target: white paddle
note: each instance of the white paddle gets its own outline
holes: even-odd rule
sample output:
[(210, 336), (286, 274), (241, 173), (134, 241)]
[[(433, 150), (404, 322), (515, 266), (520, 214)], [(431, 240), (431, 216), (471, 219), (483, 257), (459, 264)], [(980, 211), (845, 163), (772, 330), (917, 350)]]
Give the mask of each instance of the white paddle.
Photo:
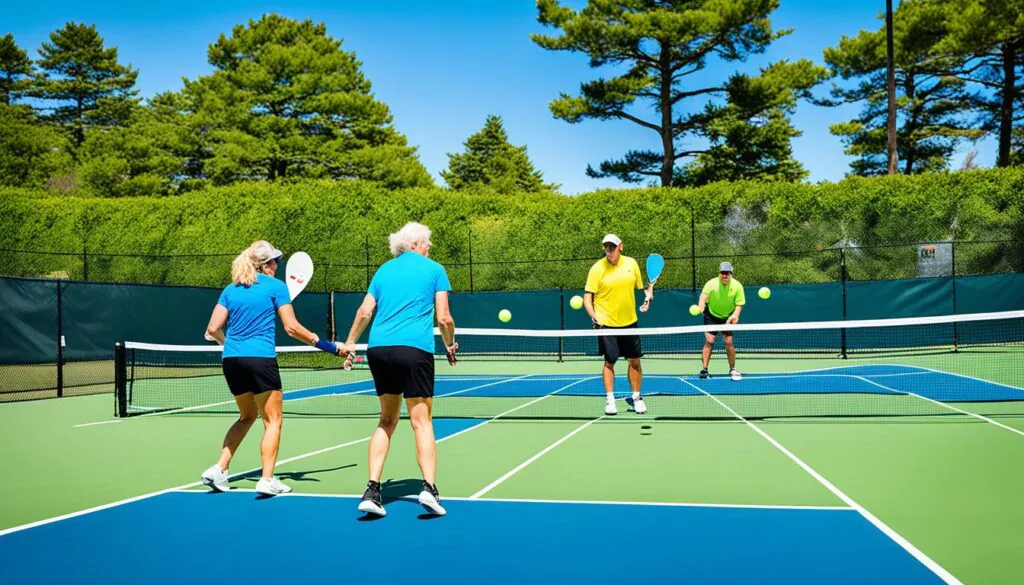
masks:
[(291, 298), (293, 301), (304, 289), (312, 278), (314, 270), (313, 262), (308, 254), (304, 252), (296, 252), (289, 257), (286, 268), (286, 282)]

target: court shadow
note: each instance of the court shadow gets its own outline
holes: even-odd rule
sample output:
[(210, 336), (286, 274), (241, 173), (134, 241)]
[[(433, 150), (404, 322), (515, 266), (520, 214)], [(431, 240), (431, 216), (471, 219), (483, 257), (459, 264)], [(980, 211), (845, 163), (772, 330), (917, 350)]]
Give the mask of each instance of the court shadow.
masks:
[[(357, 464), (353, 463), (336, 467), (310, 470), (287, 471), (277, 473), (277, 477), (283, 481), (314, 482), (321, 481), (314, 476), (321, 473), (327, 473), (357, 467)], [(248, 474), (242, 478), (248, 481), (255, 482), (259, 480), (261, 473), (258, 471), (251, 474)]]
[[(393, 502), (401, 500), (410, 496), (418, 496), (422, 488), (422, 479), (409, 479), (393, 480), (389, 479), (382, 484), (381, 489), (382, 502), (386, 505)], [(414, 503), (419, 504), (413, 500), (409, 500)]]

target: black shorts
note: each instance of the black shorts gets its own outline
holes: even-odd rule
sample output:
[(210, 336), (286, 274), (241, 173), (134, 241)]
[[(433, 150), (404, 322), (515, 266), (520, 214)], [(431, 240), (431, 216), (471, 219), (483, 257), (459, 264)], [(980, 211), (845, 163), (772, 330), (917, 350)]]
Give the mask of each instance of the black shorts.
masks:
[(258, 394), (272, 390), (281, 390), (282, 386), (278, 364), (276, 358), (246, 357), (228, 357), (223, 359), (222, 366), (223, 373), (232, 395), (239, 396), (249, 393)]
[[(617, 335), (615, 336), (598, 336), (598, 352), (605, 357), (606, 363), (614, 365), (619, 358), (636, 359), (643, 357), (640, 335)], [(598, 330), (637, 328), (636, 322), (635, 324), (623, 327), (603, 327)]]
[[(704, 319), (703, 321), (704, 325), (723, 325), (727, 323), (727, 318), (723, 318), (716, 316), (711, 313), (707, 307), (706, 307), (703, 315)], [(714, 335), (718, 335), (719, 331), (709, 331)], [(720, 332), (722, 333), (731, 335), (731, 331), (727, 332)]]
[(407, 398), (431, 398), (434, 394), (434, 360), (433, 355), (420, 349), (407, 346), (381, 346), (368, 349), (367, 354), (368, 363), (373, 377), (377, 395), (392, 394), (400, 394)]

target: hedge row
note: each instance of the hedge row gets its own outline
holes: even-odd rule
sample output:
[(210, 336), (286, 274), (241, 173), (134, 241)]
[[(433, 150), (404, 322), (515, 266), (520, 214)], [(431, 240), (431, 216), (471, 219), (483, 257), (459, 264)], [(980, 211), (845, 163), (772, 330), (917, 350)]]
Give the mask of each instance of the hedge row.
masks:
[[(387, 235), (408, 220), (423, 221), (435, 231), (433, 256), (446, 264), (457, 289), (492, 290), (580, 286), (592, 261), (600, 255), (600, 238), (611, 231), (625, 239), (627, 252), (638, 257), (657, 251), (670, 258), (664, 286), (688, 287), (713, 275), (721, 258), (735, 261), (738, 278), (753, 283), (834, 281), (839, 278), (840, 247), (844, 247), (850, 278), (873, 279), (915, 276), (919, 242), (949, 240), (1024, 240), (1024, 169), (1000, 169), (949, 174), (849, 179), (838, 183), (796, 184), (724, 183), (690, 189), (603, 190), (574, 197), (551, 194), (503, 196), (487, 192), (451, 192), (439, 189), (386, 190), (368, 183), (311, 182), (283, 185), (258, 184), (213, 188), (168, 198), (104, 199), (44, 196), (36, 192), (0, 189), (0, 249), (73, 252), (71, 256), (4, 252), (2, 273), (26, 276), (60, 276), (101, 280), (219, 286), (226, 280), (231, 257), (255, 239), (266, 238), (286, 251), (307, 250), (319, 264), (314, 289), (357, 290), (365, 286), (368, 269), (388, 259)], [(963, 274), (1024, 270), (1024, 251), (1018, 242), (959, 245), (957, 261)], [(214, 257), (122, 257), (103, 254), (201, 255), (222, 254)], [(691, 236), (691, 213), (697, 230)]]

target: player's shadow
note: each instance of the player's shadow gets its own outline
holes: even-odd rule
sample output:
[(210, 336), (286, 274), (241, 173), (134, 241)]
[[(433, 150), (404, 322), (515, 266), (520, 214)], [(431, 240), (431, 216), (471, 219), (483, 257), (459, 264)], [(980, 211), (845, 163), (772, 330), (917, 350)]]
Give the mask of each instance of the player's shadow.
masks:
[[(317, 482), (321, 481), (316, 477), (317, 474), (326, 473), (357, 467), (357, 463), (349, 464), (335, 467), (319, 469), (278, 472), (277, 477), (283, 481), (311, 482)], [(257, 482), (262, 474), (258, 471), (256, 471), (243, 477), (246, 481)]]

